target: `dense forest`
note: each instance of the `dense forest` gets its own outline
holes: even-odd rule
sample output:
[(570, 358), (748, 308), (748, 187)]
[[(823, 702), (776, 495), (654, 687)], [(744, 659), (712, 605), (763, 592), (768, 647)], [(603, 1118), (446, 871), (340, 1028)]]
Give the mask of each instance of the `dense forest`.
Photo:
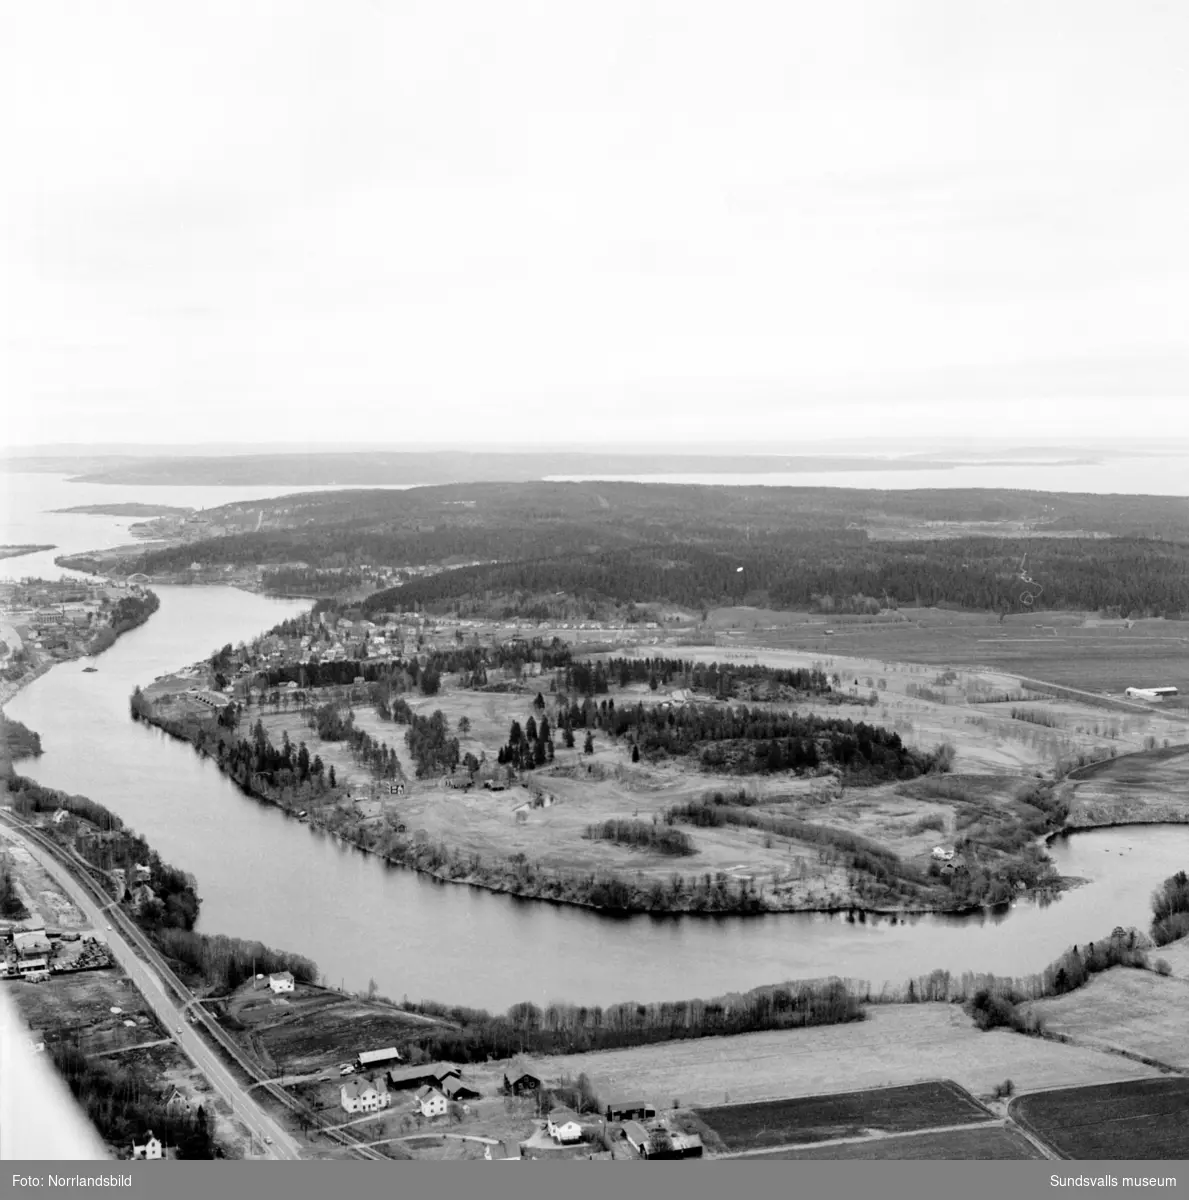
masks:
[(40, 756), (43, 751), (39, 734), (29, 729), (20, 722), (12, 719), (0, 712), (0, 763), (6, 764), (15, 759)]
[[(300, 571), (346, 570), (366, 564), (393, 567), (436, 563), (457, 568), (417, 578), (374, 605), (485, 603), (507, 597), (511, 611), (526, 611), (558, 592), (624, 602), (667, 601), (695, 606), (746, 602), (788, 608), (843, 608), (881, 600), (884, 590), (897, 604), (950, 604), (987, 609), (1017, 605), (1022, 559), (1042, 586), (1040, 606), (1160, 613), (1182, 611), (1189, 554), (1189, 503), (1180, 498), (1083, 496), (987, 489), (890, 492), (813, 488), (715, 487), (610, 483), (567, 484), (517, 483), (308, 494), (266, 505), (270, 528), (143, 554), (129, 568), (150, 572), (182, 570), (190, 564), (304, 564)], [(1023, 521), (1036, 535), (880, 542), (869, 533), (890, 523)], [(1047, 538), (1054, 532), (1110, 536)]]
[[(911, 779), (939, 767), (939, 755), (924, 753), (904, 746), (898, 734), (863, 722), (738, 705), (725, 706), (693, 705), (676, 709), (639, 705), (615, 708), (608, 723), (615, 737), (627, 737), (646, 755), (697, 755), (704, 768), (744, 772), (816, 771), (820, 766), (837, 766), (847, 781), (857, 783), (899, 778)], [(575, 705), (569, 720), (582, 711)]]
[[(837, 531), (830, 534), (752, 541), (743, 545), (650, 546), (466, 567), (413, 580), (400, 588), (378, 593), (367, 602), (377, 608), (399, 605), (476, 615), (540, 617), (543, 599), (559, 591), (595, 602), (671, 602), (691, 608), (746, 604), (779, 609), (830, 612), (878, 612), (887, 599), (900, 606), (955, 606), (968, 609), (1010, 612), (1033, 606), (1021, 599), (1029, 591), (1036, 608), (1098, 611), (1126, 616), (1178, 616), (1189, 609), (1189, 545), (1136, 539), (1004, 539), (977, 537), (907, 542), (876, 542), (861, 531)], [(1039, 587), (1027, 587), (1019, 578), (1026, 557), (1027, 572)]]
[(200, 1104), (193, 1114), (171, 1112), (164, 1103), (167, 1090), (154, 1074), (116, 1059), (85, 1055), (72, 1042), (56, 1041), (47, 1047), (54, 1065), (69, 1087), (75, 1099), (105, 1141), (124, 1156), (130, 1156), (132, 1145), (143, 1142), (149, 1130), (179, 1159), (210, 1159), (222, 1156), (215, 1145), (205, 1107)]

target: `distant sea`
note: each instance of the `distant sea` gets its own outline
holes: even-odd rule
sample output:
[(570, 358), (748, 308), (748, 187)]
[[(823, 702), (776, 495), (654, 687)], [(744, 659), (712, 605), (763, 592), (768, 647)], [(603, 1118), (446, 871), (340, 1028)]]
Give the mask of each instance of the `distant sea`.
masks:
[(592, 481), (747, 486), (826, 487), (897, 490), (975, 488), (1002, 488), (1075, 493), (1180, 496), (1189, 497), (1189, 456), (1116, 457), (1097, 462), (1045, 463), (973, 463), (917, 470), (900, 468), (892, 470), (871, 469), (840, 471), (805, 470), (786, 474), (739, 473), (691, 474), (647, 474), (591, 476), (550, 476), (551, 481)]

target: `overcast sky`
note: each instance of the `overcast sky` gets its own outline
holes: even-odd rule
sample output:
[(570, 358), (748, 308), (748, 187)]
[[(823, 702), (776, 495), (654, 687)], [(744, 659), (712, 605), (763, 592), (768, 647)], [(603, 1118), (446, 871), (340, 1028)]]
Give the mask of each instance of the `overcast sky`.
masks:
[(503, 0), (66, 3), (7, 4), (0, 36), (0, 373), (9, 444), (69, 441), (520, 442), (755, 442), (870, 434), (1069, 436), (1189, 431), (1189, 5), (1180, 0), (998, 0), (545, 1)]

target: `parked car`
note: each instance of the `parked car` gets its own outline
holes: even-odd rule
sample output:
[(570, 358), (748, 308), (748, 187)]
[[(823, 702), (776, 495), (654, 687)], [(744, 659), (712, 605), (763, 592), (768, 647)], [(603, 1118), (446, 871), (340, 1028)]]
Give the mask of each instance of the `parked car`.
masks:
[(353, 1074), (355, 1071), (355, 1067), (350, 1064), (346, 1064), (340, 1067), (339, 1072), (341, 1076), (347, 1076)]

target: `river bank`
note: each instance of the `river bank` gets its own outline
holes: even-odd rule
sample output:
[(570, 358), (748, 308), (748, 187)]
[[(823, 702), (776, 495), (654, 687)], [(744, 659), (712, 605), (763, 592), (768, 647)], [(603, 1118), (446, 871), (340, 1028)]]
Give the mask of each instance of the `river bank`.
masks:
[[(180, 721), (163, 717), (138, 690), (132, 701), (132, 716), (189, 745), (201, 757), (212, 762), (245, 795), (281, 811), (363, 853), (443, 883), (463, 885), (517, 898), (618, 914), (740, 916), (791, 913), (845, 914), (850, 921), (876, 917), (896, 921), (931, 913), (957, 916), (986, 911), (1006, 911), (1008, 904), (949, 903), (877, 904), (859, 894), (857, 882), (829, 902), (807, 899), (804, 893), (758, 890), (749, 876), (734, 879), (723, 872), (683, 875), (676, 868), (666, 885), (603, 869), (559, 871), (538, 865), (522, 855), (494, 857), (419, 836), (408, 837), (406, 827), (390, 816), (377, 821), (362, 819), (350, 801), (312, 781), (297, 788), (275, 786), (261, 773), (233, 765), (232, 731), (210, 721)], [(1015, 898), (1050, 899), (1080, 882), (1047, 877), (1039, 887), (1015, 889)]]

